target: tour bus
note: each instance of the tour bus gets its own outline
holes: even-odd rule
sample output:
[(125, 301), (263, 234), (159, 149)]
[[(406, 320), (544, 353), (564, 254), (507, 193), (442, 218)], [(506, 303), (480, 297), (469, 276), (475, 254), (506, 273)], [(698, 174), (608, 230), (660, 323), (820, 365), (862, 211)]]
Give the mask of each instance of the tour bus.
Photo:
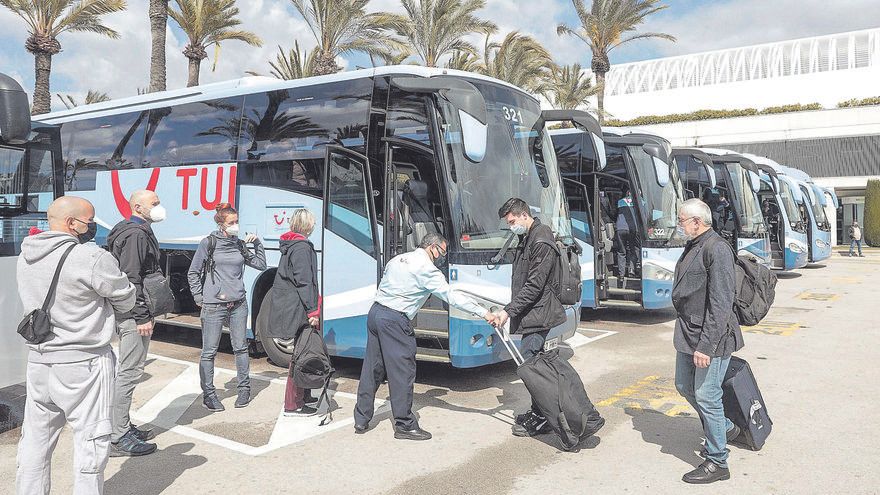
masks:
[(742, 155), (754, 162), (761, 171), (761, 186), (758, 194), (762, 205), (762, 211), (768, 230), (771, 246), (771, 268), (779, 270), (790, 270), (805, 267), (808, 261), (807, 229), (796, 200), (800, 193), (799, 189), (795, 187), (778, 172), (779, 164), (768, 158), (746, 153)]
[(800, 193), (799, 206), (801, 210), (801, 216), (808, 225), (808, 262), (815, 263), (830, 258), (831, 254), (831, 225), (825, 213), (825, 207), (828, 202), (823, 190), (812, 183), (812, 177), (800, 170), (783, 166), (781, 170), (787, 178), (791, 178)]
[[(680, 178), (672, 156), (669, 142), (658, 136), (620, 129), (602, 133), (606, 163), (596, 160), (597, 150), (591, 135), (579, 129), (558, 129), (550, 132), (566, 185), (572, 219), (590, 219), (586, 222), (573, 221), (575, 238), (599, 252), (592, 272), (584, 270), (582, 279), (592, 275), (594, 284), (585, 283), (582, 308), (619, 307), (658, 309), (670, 307), (675, 265), (683, 250), (684, 241), (676, 235), (677, 211), (683, 196)], [(633, 206), (637, 213), (639, 254), (635, 264), (636, 277), (622, 277), (614, 260), (624, 249), (615, 228), (619, 201), (623, 200), (626, 191), (632, 192)], [(576, 206), (572, 201), (578, 188), (583, 198)]]
[[(762, 264), (769, 265), (771, 260), (769, 236), (765, 225), (758, 193), (760, 189), (760, 171), (755, 163), (743, 156), (726, 150), (707, 148), (675, 148), (674, 153), (687, 196), (699, 198), (708, 204), (712, 212), (714, 230), (727, 240), (739, 255), (750, 255)], [(707, 168), (713, 172), (709, 175)]]
[[(442, 232), (449, 241), (448, 266), (443, 267), (453, 288), (474, 296), (485, 308), (500, 309), (510, 298), (512, 252), (499, 262), (492, 261), (513, 234), (496, 213), (509, 197), (522, 197), (559, 238), (571, 242), (570, 222), (556, 160), (538, 100), (513, 85), (472, 73), (412, 66), (390, 66), (289, 81), (254, 77), (121, 99), (49, 114), (47, 121), (60, 126), (66, 168), (65, 191), (96, 203), (99, 230), (96, 241), (102, 245), (114, 224), (130, 215), (126, 198), (134, 189), (154, 189), (168, 210), (168, 219), (153, 226), (164, 254), (163, 262), (178, 300), (176, 311), (159, 322), (199, 328), (199, 317), (186, 283), (186, 272), (199, 241), (216, 228), (213, 219), (216, 204), (229, 201), (239, 209), (242, 235), (253, 232), (264, 240), (270, 269), (260, 272), (247, 268), (245, 277), (250, 315), (249, 327), (274, 363), (287, 366), (291, 342), (268, 338), (266, 329), (272, 283), (280, 256), (279, 241), (295, 208), (307, 207), (318, 219), (312, 239), (319, 256), (319, 284), (323, 295), (322, 328), (329, 351), (336, 356), (363, 358), (366, 342), (366, 320), (384, 264), (395, 255), (414, 250), (425, 233)], [(414, 320), (419, 359), (471, 368), (510, 358), (493, 337), (493, 329), (481, 318), (463, 313), (432, 297)], [(551, 330), (548, 347), (575, 333), (580, 308), (566, 307), (567, 322)]]
[(0, 74), (0, 277), (3, 281), (0, 297), (0, 356), (0, 432), (19, 425), (14, 422), (21, 419), (21, 404), (6, 403), (6, 399), (23, 397), (21, 391), (3, 392), (24, 382), (27, 354), (25, 342), (16, 330), (23, 315), (23, 309), (17, 291), (16, 267), (22, 241), (33, 227), (47, 229), (46, 210), (53, 199), (62, 193), (63, 172), (58, 127), (31, 121), (27, 95), (17, 82), (8, 76)]

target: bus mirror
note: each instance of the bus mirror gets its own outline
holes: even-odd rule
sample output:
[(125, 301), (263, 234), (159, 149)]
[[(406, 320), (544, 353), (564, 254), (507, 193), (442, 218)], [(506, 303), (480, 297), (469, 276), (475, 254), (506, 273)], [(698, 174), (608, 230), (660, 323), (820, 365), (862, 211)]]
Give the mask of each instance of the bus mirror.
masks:
[(605, 169), (607, 164), (607, 157), (605, 148), (604, 141), (601, 136), (596, 134), (590, 133), (590, 135), (593, 141), (597, 156), (597, 162), (598, 170), (600, 171)]
[(0, 138), (7, 143), (26, 141), (31, 129), (30, 109), (27, 95), (18, 82), (6, 75), (0, 73)]
[(652, 156), (652, 160), (654, 165), (657, 182), (662, 188), (669, 184), (670, 180), (670, 174), (669, 165), (664, 162), (659, 158), (655, 156)]
[(465, 154), (471, 161), (478, 162), (482, 161), (486, 154), (488, 138), (488, 126), (460, 108), (458, 112), (461, 125), (463, 146)]

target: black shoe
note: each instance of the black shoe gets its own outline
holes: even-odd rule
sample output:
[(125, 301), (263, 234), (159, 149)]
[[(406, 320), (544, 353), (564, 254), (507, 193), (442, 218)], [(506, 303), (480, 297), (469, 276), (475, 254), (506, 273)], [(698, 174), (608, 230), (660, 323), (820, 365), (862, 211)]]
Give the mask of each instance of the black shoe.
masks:
[(147, 443), (138, 439), (130, 429), (118, 442), (110, 443), (109, 457), (130, 457), (147, 455), (157, 451), (157, 445), (153, 443)]
[(304, 398), (304, 404), (308, 405), (312, 405), (317, 404), (317, 403), (319, 399), (320, 398), (312, 396), (310, 392)]
[(217, 412), (224, 411), (225, 408), (220, 401), (216, 394), (206, 395), (203, 399), (203, 405), (209, 410), (213, 412)]
[(519, 425), (523, 425), (530, 418), (536, 414), (530, 409), (523, 413), (516, 416), (515, 417), (515, 424)]
[(155, 437), (155, 432), (150, 429), (140, 429), (131, 423), (130, 428), (136, 438), (144, 442), (151, 440)]
[(512, 428), (512, 434), (515, 436), (524, 437), (528, 437), (551, 432), (552, 429), (545, 418), (533, 412), (529, 418), (522, 424), (515, 424)]
[(239, 391), (236, 401), (234, 405), (237, 408), (241, 408), (246, 407), (249, 403), (251, 399), (250, 394), (250, 390), (244, 389)]
[(287, 417), (308, 417), (313, 416), (317, 413), (317, 409), (306, 405), (304, 405), (298, 409), (292, 410), (285, 410), (283, 415)]
[(369, 425), (362, 425), (355, 423), (354, 425), (354, 429), (356, 434), (362, 434), (366, 433), (369, 429)]
[(595, 423), (592, 428), (587, 428), (581, 438), (584, 439), (589, 437), (597, 433), (605, 424), (605, 419), (600, 416)]
[(400, 428), (395, 427), (394, 438), (399, 439), (422, 441), (432, 439), (432, 434), (424, 430), (419, 427), (409, 430), (405, 430)]
[(730, 473), (729, 469), (721, 467), (711, 461), (706, 460), (702, 464), (692, 471), (687, 473), (682, 477), (682, 481), (692, 484), (707, 484), (719, 481), (730, 479)]

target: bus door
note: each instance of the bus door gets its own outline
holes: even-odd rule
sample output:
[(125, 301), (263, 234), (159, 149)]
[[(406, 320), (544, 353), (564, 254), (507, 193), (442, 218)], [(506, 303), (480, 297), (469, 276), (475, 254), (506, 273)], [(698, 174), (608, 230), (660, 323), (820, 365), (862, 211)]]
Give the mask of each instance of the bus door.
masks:
[[(386, 262), (395, 256), (413, 251), (418, 248), (424, 236), (430, 233), (439, 233), (448, 239), (443, 204), (441, 198), (437, 171), (442, 169), (436, 161), (435, 154), (431, 148), (420, 143), (401, 138), (385, 138), (385, 208), (387, 221), (384, 227), (384, 261)], [(413, 322), (418, 347), (417, 356), (419, 360), (442, 362), (449, 362), (449, 305), (435, 296), (431, 296), (422, 307)], [(444, 272), (448, 280), (448, 268), (440, 267)]]
[(763, 174), (760, 189), (758, 193), (761, 204), (762, 212), (769, 236), (770, 246), (770, 267), (774, 269), (785, 269), (785, 254), (784, 250), (787, 226), (787, 222), (784, 218), (778, 190), (778, 180), (776, 171), (768, 165), (758, 164), (759, 168)]
[(363, 357), (366, 345), (366, 317), (375, 295), (379, 272), (379, 245), (371, 182), (365, 156), (338, 146), (328, 146), (325, 161), (322, 244), (322, 256), (321, 285), (324, 295), (322, 313), (325, 341), (331, 354), (349, 357)]

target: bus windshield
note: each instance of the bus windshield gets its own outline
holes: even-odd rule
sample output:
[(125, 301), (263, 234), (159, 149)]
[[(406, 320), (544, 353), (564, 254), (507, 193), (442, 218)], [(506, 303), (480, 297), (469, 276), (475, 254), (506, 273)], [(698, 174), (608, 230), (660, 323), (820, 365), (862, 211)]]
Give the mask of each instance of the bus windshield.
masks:
[[(53, 197), (53, 170), (52, 153), (35, 145), (26, 153), (23, 148), (0, 146), (0, 208), (11, 208), (26, 212), (45, 212)], [(23, 204), (25, 195), (27, 195), (27, 204)]]
[[(626, 146), (632, 159), (637, 176), (642, 198), (639, 204), (642, 211), (642, 216), (646, 230), (647, 240), (671, 240), (675, 233), (677, 221), (677, 212), (681, 202), (680, 188), (681, 182), (675, 167), (671, 167), (645, 152), (641, 146)], [(655, 167), (656, 161), (670, 171), (665, 184), (661, 185)]]
[(791, 226), (795, 227), (802, 221), (799, 209), (793, 197), (792, 192), (788, 183), (780, 179), (778, 182), (780, 189), (779, 194), (782, 200), (783, 206)]
[(823, 230), (829, 230), (829, 223), (824, 208), (821, 204), (820, 200), (817, 196), (815, 201), (813, 201), (808, 192), (804, 191), (804, 196), (807, 197), (810, 203), (813, 214), (818, 227)]
[(739, 209), (738, 213), (740, 222), (740, 231), (744, 234), (761, 234), (765, 231), (765, 227), (760, 203), (756, 193), (751, 188), (750, 183), (749, 172), (739, 164), (733, 163), (728, 163), (727, 166), (731, 179), (731, 183), (739, 202)]
[(467, 158), (463, 148), (457, 112), (453, 106), (440, 100), (441, 124), (449, 160), (450, 200), (454, 230), (462, 247), (466, 249), (500, 249), (510, 234), (507, 224), (498, 218), (498, 210), (511, 196), (520, 198), (530, 205), (535, 216), (542, 222), (549, 225), (558, 236), (570, 236), (570, 222), (565, 204), (555, 152), (546, 128), (541, 126), (539, 103), (527, 95), (499, 85), (476, 81), (469, 81), (480, 90), (486, 102), (488, 117), (488, 134), (485, 158), (477, 163)]

